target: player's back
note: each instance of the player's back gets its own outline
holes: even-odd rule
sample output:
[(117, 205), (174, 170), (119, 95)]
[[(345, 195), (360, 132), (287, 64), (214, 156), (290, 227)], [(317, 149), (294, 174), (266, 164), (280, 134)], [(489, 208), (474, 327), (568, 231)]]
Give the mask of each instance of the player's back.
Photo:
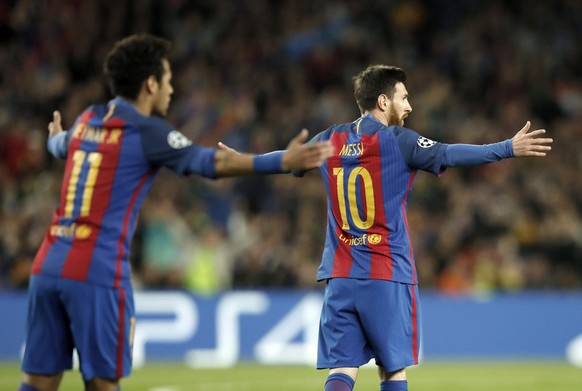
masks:
[(151, 185), (157, 171), (144, 156), (141, 139), (143, 130), (150, 122), (160, 120), (140, 115), (134, 107), (122, 100), (113, 100), (107, 105), (95, 105), (84, 111), (69, 134), (67, 157), (59, 204), (33, 266), (33, 273), (57, 276), (112, 286), (129, 281), (130, 271), (128, 256), (138, 211)]
[(386, 126), (367, 114), (352, 123), (333, 126), (319, 135), (321, 140), (331, 140), (336, 152), (320, 169), (328, 192), (328, 213), (327, 236), (322, 262), (318, 274), (318, 280), (336, 277), (391, 280), (416, 284), (416, 274), (406, 215), (407, 204), (416, 171), (407, 164), (401, 151), (400, 135), (409, 130), (395, 126)]

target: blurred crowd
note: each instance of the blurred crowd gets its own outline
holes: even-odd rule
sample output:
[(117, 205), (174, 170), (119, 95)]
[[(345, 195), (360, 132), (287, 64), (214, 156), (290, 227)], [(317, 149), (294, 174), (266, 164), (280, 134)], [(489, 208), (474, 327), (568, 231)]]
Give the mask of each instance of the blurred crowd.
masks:
[[(134, 32), (147, 32), (171, 38), (174, 94), (168, 120), (197, 143), (214, 147), (219, 140), (238, 150), (259, 153), (282, 148), (305, 126), (312, 135), (335, 123), (352, 121), (360, 116), (352, 94), (351, 77), (371, 63), (382, 63), (404, 67), (413, 111), (405, 125), (437, 141), (484, 144), (512, 137), (530, 119), (534, 128), (545, 128), (555, 141), (549, 157), (518, 159), (478, 167), (449, 169), (441, 178), (419, 172), (409, 206), (409, 219), (421, 287), (449, 294), (476, 294), (527, 289), (582, 289), (582, 131), (582, 2), (574, 0), (537, 1), (465, 0), (355, 0), (318, 2), (309, 0), (226, 0), (222, 1), (154, 0), (9, 0), (0, 2), (0, 290), (26, 288), (32, 260), (57, 203), (64, 164), (46, 154), (46, 126), (56, 108), (62, 111), (65, 127), (89, 104), (110, 99), (101, 71), (101, 62), (116, 40)], [(196, 177), (181, 179), (163, 170), (142, 210), (132, 252), (133, 271), (139, 288), (186, 289), (203, 295), (234, 288), (318, 288), (315, 278), (325, 237), (326, 197), (321, 179), (314, 171), (301, 178), (285, 175), (212, 181)]]

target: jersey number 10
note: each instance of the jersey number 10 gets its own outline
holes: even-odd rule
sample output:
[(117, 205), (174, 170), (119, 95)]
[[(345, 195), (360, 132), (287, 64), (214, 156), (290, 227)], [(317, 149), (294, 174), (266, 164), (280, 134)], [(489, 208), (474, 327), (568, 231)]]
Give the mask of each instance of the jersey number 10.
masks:
[[(358, 229), (368, 229), (373, 225), (375, 217), (375, 201), (372, 177), (367, 169), (363, 167), (356, 167), (349, 172), (347, 183), (347, 201), (346, 198), (346, 191), (344, 181), (345, 171), (343, 167), (335, 167), (332, 174), (337, 177), (337, 196), (342, 222), (342, 229), (345, 230), (351, 229), (349, 223), (347, 216), (346, 204), (348, 204), (351, 217), (353, 222)], [(361, 178), (363, 185), (361, 193), (363, 193), (365, 198), (365, 221), (360, 216), (356, 196), (357, 181)]]

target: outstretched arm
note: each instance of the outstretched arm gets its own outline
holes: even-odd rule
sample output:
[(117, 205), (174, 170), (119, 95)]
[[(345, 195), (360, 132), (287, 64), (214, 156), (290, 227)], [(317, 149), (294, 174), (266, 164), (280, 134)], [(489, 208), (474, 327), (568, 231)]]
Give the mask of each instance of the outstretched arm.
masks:
[(448, 167), (475, 165), (488, 163), (508, 158), (530, 156), (543, 157), (550, 150), (553, 139), (539, 137), (546, 133), (545, 129), (539, 129), (528, 133), (531, 125), (530, 121), (527, 121), (524, 127), (511, 139), (492, 144), (481, 145), (459, 144), (452, 144), (446, 145), (442, 165)]
[(305, 144), (308, 134), (307, 130), (303, 129), (289, 144), (285, 151), (276, 151), (261, 155), (243, 154), (239, 153), (235, 150), (219, 142), (220, 149), (215, 153), (215, 169), (218, 177), (246, 175), (254, 173), (267, 174), (285, 173), (294, 170), (307, 170), (315, 168), (319, 166), (329, 157), (333, 154), (333, 148), (329, 142), (322, 142), (312, 143), (308, 145)]

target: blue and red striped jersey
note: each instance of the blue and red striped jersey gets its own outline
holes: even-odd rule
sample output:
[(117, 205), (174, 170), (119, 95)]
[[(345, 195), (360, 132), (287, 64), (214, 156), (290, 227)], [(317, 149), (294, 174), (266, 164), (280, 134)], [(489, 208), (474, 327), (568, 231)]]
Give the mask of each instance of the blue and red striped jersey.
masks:
[(327, 225), (326, 240), (321, 263), (317, 276), (318, 280), (339, 277), (365, 279), (379, 279), (416, 284), (417, 276), (407, 217), (407, 207), (414, 179), (418, 169), (441, 175), (444, 171), (443, 158), (446, 145), (430, 140), (407, 128), (396, 126), (386, 126), (370, 115), (366, 115), (351, 123), (335, 125), (315, 136), (312, 141), (330, 140), (336, 152), (320, 169), (328, 195)]
[(91, 106), (80, 115), (71, 130), (49, 138), (49, 150), (58, 157), (66, 158), (59, 205), (34, 260), (32, 273), (90, 282), (96, 284), (116, 287), (130, 282), (129, 252), (139, 210), (160, 168), (166, 166), (181, 176), (194, 173), (211, 178), (215, 177), (214, 156), (216, 149), (197, 146), (161, 118), (141, 115), (129, 102), (117, 97), (109, 103)]

